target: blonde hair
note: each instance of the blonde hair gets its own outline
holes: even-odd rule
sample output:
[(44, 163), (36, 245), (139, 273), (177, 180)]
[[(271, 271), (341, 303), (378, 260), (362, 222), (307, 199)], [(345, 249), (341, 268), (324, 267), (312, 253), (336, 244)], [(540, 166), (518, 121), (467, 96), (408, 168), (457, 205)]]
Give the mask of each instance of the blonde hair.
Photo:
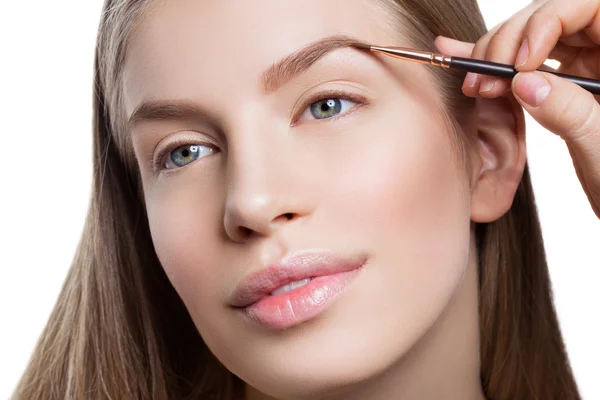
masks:
[[(122, 74), (128, 40), (150, 8), (149, 0), (105, 0), (97, 42), (94, 85), (94, 173), (93, 194), (81, 241), (56, 305), (14, 395), (14, 399), (34, 400), (63, 399), (233, 399), (242, 394), (243, 382), (224, 367), (209, 350), (198, 333), (183, 303), (169, 282), (155, 253), (147, 220), (140, 179), (127, 135), (123, 135)], [(490, 399), (554, 399), (567, 400), (580, 398), (566, 355), (553, 304), (544, 248), (527, 166), (512, 206), (503, 217), (492, 223), (476, 225), (476, 233), (479, 261), (481, 380), (485, 395)], [(474, 43), (487, 30), (475, 0), (380, 0), (405, 27), (415, 48), (434, 51), (433, 38), (443, 35)], [(468, 140), (459, 128), (463, 118), (473, 111), (474, 101), (460, 93), (464, 73), (432, 68), (431, 72), (436, 80), (461, 151)]]

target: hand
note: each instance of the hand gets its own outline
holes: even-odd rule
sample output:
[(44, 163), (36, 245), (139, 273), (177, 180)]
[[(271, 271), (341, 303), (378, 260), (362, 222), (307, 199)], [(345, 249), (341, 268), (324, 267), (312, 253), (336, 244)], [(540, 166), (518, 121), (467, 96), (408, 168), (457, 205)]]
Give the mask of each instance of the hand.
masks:
[(596, 215), (600, 218), (600, 111), (599, 96), (595, 96), (574, 83), (545, 72), (526, 72), (546, 67), (543, 63), (549, 58), (561, 61), (558, 72), (600, 80), (600, 0), (537, 0), (528, 5), (509, 19), (496, 26), (479, 39), (475, 45), (440, 36), (434, 42), (441, 53), (514, 65), (519, 72), (512, 80), (467, 73), (462, 91), (467, 96), (493, 98), (512, 93), (527, 112), (544, 127), (565, 140), (574, 164), (577, 175)]

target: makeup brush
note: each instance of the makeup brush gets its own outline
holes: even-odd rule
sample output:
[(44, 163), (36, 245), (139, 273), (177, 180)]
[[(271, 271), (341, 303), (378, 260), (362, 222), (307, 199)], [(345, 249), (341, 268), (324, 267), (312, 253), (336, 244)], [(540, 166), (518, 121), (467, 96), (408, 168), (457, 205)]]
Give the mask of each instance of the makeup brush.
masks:
[[(445, 68), (458, 69), (480, 74), (504, 78), (512, 78), (519, 72), (511, 65), (498, 63), (474, 59), (452, 56), (400, 47), (389, 47), (373, 46), (360, 43), (352, 43), (351, 46), (358, 48), (380, 53), (402, 59)], [(557, 72), (538, 69), (538, 71), (546, 72), (566, 79), (578, 85), (596, 95), (600, 95), (600, 81), (571, 75), (563, 74)]]

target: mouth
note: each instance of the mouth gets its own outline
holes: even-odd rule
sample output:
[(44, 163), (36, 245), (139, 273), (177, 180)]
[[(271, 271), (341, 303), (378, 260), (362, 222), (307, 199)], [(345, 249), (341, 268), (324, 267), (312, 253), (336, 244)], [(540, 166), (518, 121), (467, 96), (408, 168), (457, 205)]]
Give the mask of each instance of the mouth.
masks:
[(232, 306), (242, 310), (245, 315), (255, 322), (272, 329), (285, 329), (299, 324), (315, 317), (326, 309), (332, 302), (350, 283), (359, 273), (366, 261), (365, 256), (344, 257), (322, 252), (303, 252), (293, 257), (284, 259), (283, 261), (252, 274), (242, 281), (235, 292), (231, 302)]
[(291, 283), (285, 285), (274, 291), (269, 294), (269, 296), (272, 296), (289, 292), (295, 289), (303, 286), (314, 279), (314, 277), (310, 277), (299, 281), (295, 281)]

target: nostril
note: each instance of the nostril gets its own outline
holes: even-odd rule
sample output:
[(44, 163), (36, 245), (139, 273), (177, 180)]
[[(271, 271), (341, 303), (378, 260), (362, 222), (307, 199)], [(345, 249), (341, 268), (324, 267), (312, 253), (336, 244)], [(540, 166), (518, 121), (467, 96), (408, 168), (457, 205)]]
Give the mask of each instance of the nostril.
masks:
[(238, 228), (238, 230), (240, 233), (241, 237), (245, 238), (249, 237), (252, 233), (252, 229), (242, 226)]
[(291, 213), (288, 213), (284, 214), (284, 216), (287, 220), (291, 220), (293, 218), (293, 214)]

